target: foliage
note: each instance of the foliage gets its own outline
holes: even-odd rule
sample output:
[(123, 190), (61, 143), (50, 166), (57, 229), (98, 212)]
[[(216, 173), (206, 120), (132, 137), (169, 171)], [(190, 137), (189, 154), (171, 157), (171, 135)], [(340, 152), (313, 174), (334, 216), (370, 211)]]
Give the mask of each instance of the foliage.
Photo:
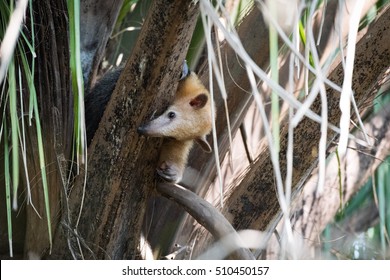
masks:
[[(50, 211), (48, 195), (48, 187), (46, 175), (46, 165), (44, 157), (44, 147), (36, 93), (34, 84), (35, 58), (34, 24), (32, 14), (31, 0), (29, 5), (30, 25), (30, 29), (31, 33), (28, 37), (21, 29), (21, 22), (27, 6), (27, 1), (19, 1), (15, 8), (12, 1), (7, 2), (3, 0), (0, 4), (1, 16), (0, 37), (3, 37), (1, 48), (3, 55), (1, 63), (2, 68), (8, 69), (8, 74), (5, 80), (0, 80), (2, 83), (1, 106), (3, 110), (0, 133), (0, 137), (4, 144), (4, 154), (5, 167), (4, 172), (7, 203), (8, 232), (10, 247), (10, 256), (13, 256), (12, 243), (12, 229), (10, 199), (13, 199), (12, 207), (15, 212), (19, 208), (18, 203), (19, 167), (21, 164), (24, 168), (27, 196), (27, 203), (34, 207), (34, 203), (31, 199), (30, 192), (30, 179), (28, 175), (28, 168), (26, 164), (26, 139), (25, 130), (34, 123), (35, 124), (38, 143), (37, 142), (39, 152), (38, 156), (40, 164), (44, 197), (46, 207), (46, 215), (50, 218)], [(22, 94), (24, 87), (30, 95), (29, 100), (27, 126), (25, 119), (25, 115)], [(20, 31), (22, 39), (18, 40), (15, 50), (15, 55), (12, 50), (6, 54), (4, 50), (12, 45), (13, 42), (6, 41), (7, 35), (14, 36), (15, 40), (18, 38)], [(50, 221), (48, 219), (48, 233), (51, 247), (52, 234)], [(18, 14), (21, 17), (19, 22), (16, 20)], [(11, 149), (11, 161), (9, 158), (9, 152)], [(11, 140), (9, 144), (7, 139), (9, 136)], [(21, 156), (22, 163), (20, 163), (19, 152)], [(9, 58), (10, 64), (5, 64)], [(11, 190), (12, 188), (12, 196), (10, 196)]]

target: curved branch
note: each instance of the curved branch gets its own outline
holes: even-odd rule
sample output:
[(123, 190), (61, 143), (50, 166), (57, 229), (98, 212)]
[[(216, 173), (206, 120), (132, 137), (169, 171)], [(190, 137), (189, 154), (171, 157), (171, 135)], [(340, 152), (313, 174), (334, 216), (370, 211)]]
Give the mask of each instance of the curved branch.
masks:
[[(176, 184), (158, 183), (157, 185), (157, 189), (160, 194), (165, 197), (172, 200), (184, 208), (188, 213), (211, 233), (215, 239), (220, 239), (229, 235), (235, 235), (235, 238), (239, 238), (238, 234), (224, 216), (209, 203), (194, 193)], [(253, 260), (255, 259), (252, 253), (246, 248), (239, 248), (232, 254), (235, 259)], [(234, 244), (224, 244), (232, 246)]]

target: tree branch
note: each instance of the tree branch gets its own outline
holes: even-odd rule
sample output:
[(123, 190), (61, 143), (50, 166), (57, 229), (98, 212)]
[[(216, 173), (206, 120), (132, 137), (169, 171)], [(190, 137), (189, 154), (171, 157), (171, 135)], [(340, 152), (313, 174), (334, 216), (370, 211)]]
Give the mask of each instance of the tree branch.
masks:
[[(215, 209), (212, 205), (194, 193), (180, 186), (166, 183), (157, 183), (157, 190), (165, 197), (174, 201), (184, 208), (188, 213), (211, 233), (216, 240), (221, 239), (226, 236), (231, 235), (238, 239), (239, 237), (237, 233), (232, 226), (220, 212)], [(255, 260), (253, 255), (247, 248), (242, 248), (237, 250), (232, 254), (234, 259)], [(231, 243), (230, 247), (234, 245)], [(230, 244), (224, 244), (227, 246)]]

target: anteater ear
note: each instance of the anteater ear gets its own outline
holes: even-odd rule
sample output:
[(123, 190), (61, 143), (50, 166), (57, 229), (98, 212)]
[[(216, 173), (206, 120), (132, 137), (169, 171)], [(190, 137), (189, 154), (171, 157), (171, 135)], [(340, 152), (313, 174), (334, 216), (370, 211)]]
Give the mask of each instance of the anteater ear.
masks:
[(199, 109), (203, 108), (206, 104), (208, 100), (208, 96), (206, 94), (202, 93), (200, 94), (191, 100), (189, 104), (195, 109)]

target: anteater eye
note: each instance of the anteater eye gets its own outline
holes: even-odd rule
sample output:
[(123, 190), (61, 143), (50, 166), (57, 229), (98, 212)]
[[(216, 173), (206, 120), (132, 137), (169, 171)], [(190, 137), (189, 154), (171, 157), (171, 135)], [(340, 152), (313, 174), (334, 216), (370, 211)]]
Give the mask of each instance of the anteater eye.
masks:
[(168, 115), (169, 120), (170, 119), (174, 119), (176, 116), (175, 112), (169, 112)]

